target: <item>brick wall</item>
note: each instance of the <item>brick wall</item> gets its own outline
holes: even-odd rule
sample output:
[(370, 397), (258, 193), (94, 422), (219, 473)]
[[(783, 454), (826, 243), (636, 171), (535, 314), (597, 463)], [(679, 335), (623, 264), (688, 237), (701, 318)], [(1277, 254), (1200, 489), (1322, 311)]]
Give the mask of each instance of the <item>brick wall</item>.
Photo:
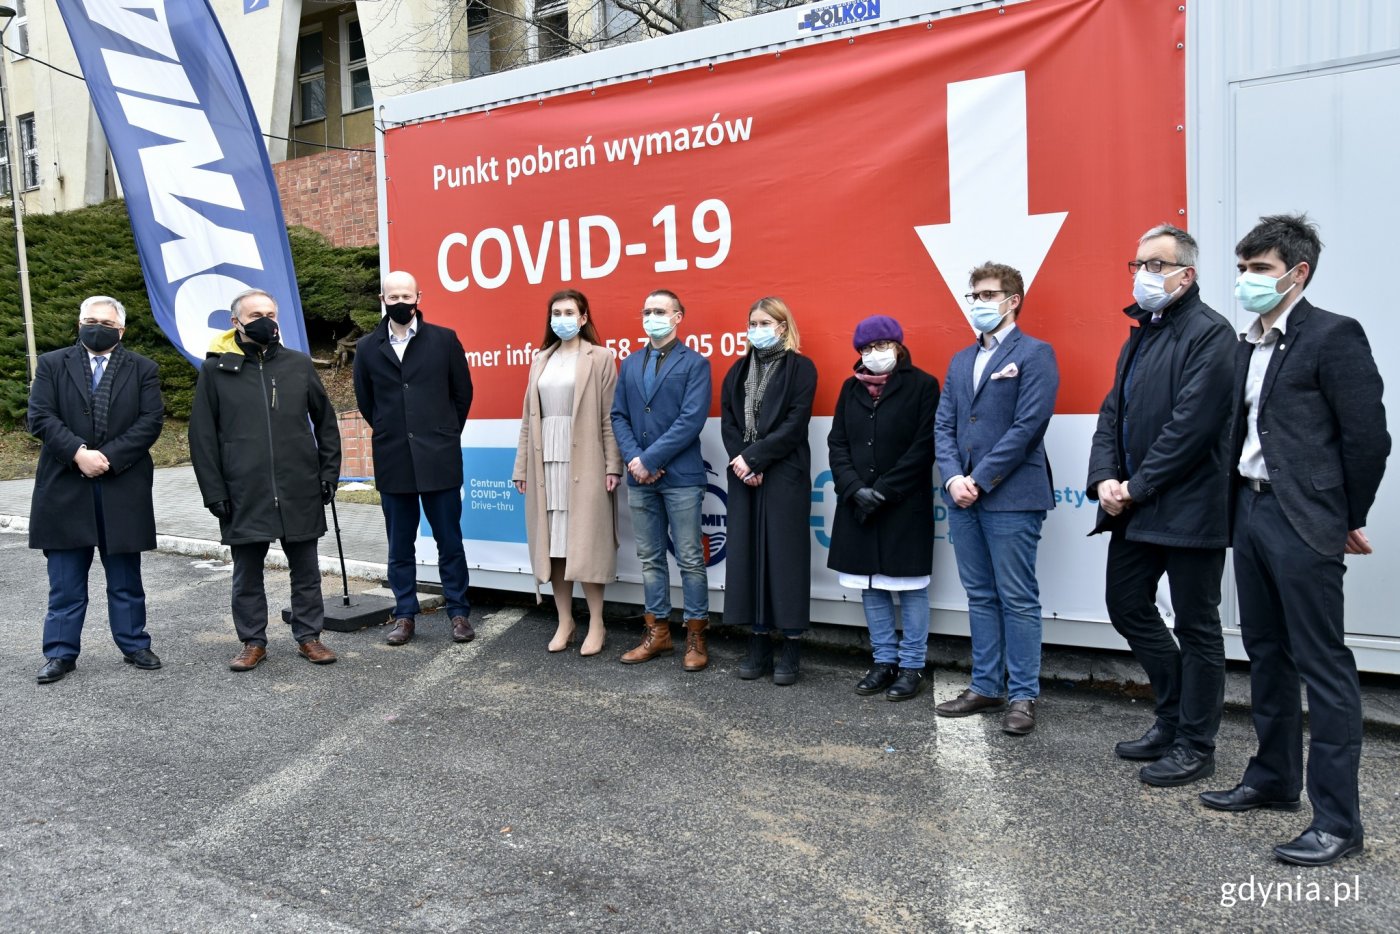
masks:
[(371, 440), (372, 430), (358, 410), (349, 410), (339, 414), (338, 419), (342, 446), (341, 477), (372, 478), (374, 474)]
[(337, 246), (366, 246), (377, 244), (376, 160), (372, 152), (330, 150), (314, 155), (273, 164), (273, 169), (282, 202), (286, 224), (304, 226), (324, 234)]

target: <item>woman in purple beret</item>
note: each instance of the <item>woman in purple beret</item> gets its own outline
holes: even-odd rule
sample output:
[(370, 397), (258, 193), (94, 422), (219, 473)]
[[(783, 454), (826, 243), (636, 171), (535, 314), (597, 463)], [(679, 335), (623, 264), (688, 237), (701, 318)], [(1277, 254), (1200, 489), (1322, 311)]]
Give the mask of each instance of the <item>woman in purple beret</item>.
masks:
[[(928, 590), (931, 575), (934, 528), (934, 422), (940, 391), (936, 378), (913, 365), (900, 324), (886, 315), (873, 315), (859, 322), (852, 341), (860, 356), (838, 396), (828, 441), (830, 466), (838, 499), (827, 566), (838, 572), (841, 585), (861, 592), (875, 663), (854, 689), (863, 696), (883, 692), (890, 702), (911, 699), (923, 689), (929, 621)], [(896, 635), (896, 601), (903, 637)]]

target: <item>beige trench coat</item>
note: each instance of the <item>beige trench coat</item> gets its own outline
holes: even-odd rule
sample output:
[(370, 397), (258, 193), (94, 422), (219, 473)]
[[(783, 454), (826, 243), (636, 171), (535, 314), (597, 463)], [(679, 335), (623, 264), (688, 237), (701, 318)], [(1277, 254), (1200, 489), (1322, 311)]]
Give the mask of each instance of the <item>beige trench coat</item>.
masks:
[[(565, 576), (570, 581), (608, 583), (615, 579), (618, 544), (615, 494), (606, 492), (606, 474), (624, 475), (624, 467), (611, 425), (610, 416), (618, 372), (611, 352), (582, 340), (574, 390), (572, 433), (571, 479)], [(525, 481), (527, 539), (534, 573), (540, 583), (551, 579), (549, 524), (544, 493), (544, 466), (542, 440), (542, 413), (538, 392), (538, 380), (548, 359), (560, 345), (556, 344), (536, 356), (531, 369), (523, 407), (513, 481)]]

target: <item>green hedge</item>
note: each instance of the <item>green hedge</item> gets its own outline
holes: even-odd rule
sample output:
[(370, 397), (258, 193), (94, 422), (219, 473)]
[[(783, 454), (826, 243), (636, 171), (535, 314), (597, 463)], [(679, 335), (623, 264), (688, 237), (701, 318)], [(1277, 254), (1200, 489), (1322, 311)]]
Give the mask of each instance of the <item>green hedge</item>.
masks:
[[(39, 354), (76, 341), (76, 319), (81, 300), (93, 294), (109, 294), (121, 300), (129, 312), (124, 344), (159, 363), (167, 411), (171, 417), (188, 418), (197, 372), (169, 341), (153, 320), (124, 201), (115, 200), (70, 212), (24, 217), (36, 345)], [(311, 346), (328, 346), (332, 335), (343, 336), (353, 321), (368, 329), (378, 320), (378, 248), (337, 248), (318, 233), (304, 228), (290, 228), (289, 237)], [(25, 423), (28, 366), (18, 282), (12, 218), (8, 207), (0, 212), (0, 427), (11, 428)]]

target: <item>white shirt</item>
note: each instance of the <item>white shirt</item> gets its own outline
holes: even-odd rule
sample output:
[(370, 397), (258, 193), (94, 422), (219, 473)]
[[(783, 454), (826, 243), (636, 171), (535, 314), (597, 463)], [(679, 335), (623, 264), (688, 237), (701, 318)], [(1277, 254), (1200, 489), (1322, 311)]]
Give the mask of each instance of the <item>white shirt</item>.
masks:
[(923, 589), (931, 584), (931, 576), (913, 577), (893, 577), (879, 574), (871, 575), (858, 575), (844, 572), (840, 572), (838, 576), (839, 585), (846, 588), (862, 590), (871, 589), (890, 591), (902, 591)]
[(1003, 342), (1015, 329), (1016, 325), (1013, 321), (1010, 326), (994, 334), (979, 336), (979, 349), (974, 362), (972, 389), (975, 393), (986, 367)]
[(1264, 379), (1276, 348), (1286, 350), (1286, 325), (1294, 306), (1290, 306), (1276, 321), (1267, 334), (1263, 331), (1261, 318), (1254, 321), (1244, 336), (1245, 340), (1254, 345), (1245, 385), (1245, 406), (1247, 418), (1247, 430), (1238, 467), (1242, 477), (1268, 482), (1270, 476), (1263, 454), (1258, 427), (1259, 402)]
[(92, 373), (96, 373), (97, 369), (97, 361), (100, 357), (105, 362), (101, 365), (104, 367), (103, 371), (104, 379), (106, 371), (105, 368), (110, 366), (111, 358), (111, 351), (104, 354), (95, 354), (85, 348), (89, 354), (90, 369)]
[(419, 317), (415, 314), (408, 325), (406, 334), (401, 338), (397, 336), (393, 323), (389, 325), (388, 337), (390, 345), (401, 362), (405, 352), (407, 344), (415, 336)]

